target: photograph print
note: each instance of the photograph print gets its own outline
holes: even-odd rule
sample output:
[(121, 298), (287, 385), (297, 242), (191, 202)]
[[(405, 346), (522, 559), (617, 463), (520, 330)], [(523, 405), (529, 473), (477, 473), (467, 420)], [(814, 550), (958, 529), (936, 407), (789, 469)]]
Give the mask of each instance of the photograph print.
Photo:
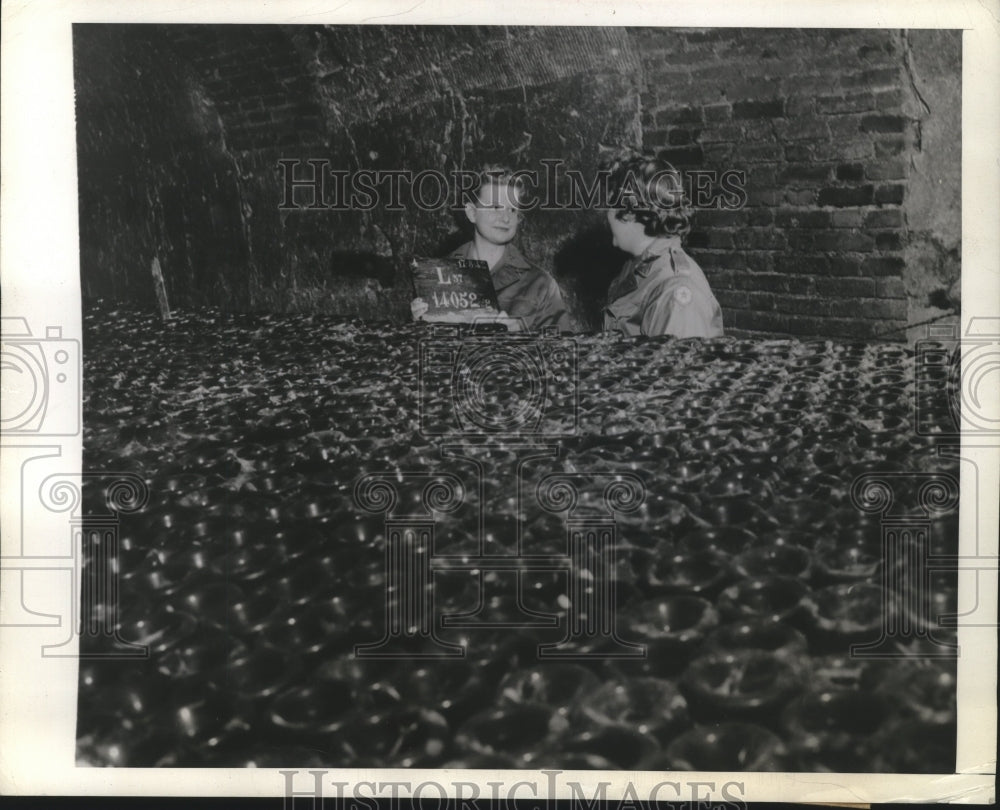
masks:
[(962, 261), (962, 30), (927, 29), (74, 23), (72, 32), (83, 337), (83, 563), (76, 765), (102, 767), (427, 768), (951, 774), (956, 768), (957, 575), (960, 432), (977, 429), (975, 405), (961, 398), (959, 340), (996, 343), (988, 323), (972, 337), (960, 333)]

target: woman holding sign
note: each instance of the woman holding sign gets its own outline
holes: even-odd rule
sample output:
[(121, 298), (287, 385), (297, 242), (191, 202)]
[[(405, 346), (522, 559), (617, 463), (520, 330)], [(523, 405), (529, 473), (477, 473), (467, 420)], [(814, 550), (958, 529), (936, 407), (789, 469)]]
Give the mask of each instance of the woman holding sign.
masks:
[[(474, 229), (474, 238), (454, 251), (449, 258), (457, 260), (476, 260), (487, 263), (500, 312), (485, 315), (482, 309), (471, 309), (433, 318), (455, 322), (472, 322), (478, 320), (494, 320), (505, 323), (511, 331), (537, 331), (552, 327), (560, 331), (572, 331), (573, 327), (558, 285), (551, 275), (530, 263), (513, 243), (520, 222), (523, 187), (510, 170), (488, 168), (479, 175), (479, 181), (466, 203), (465, 212)], [(417, 297), (410, 305), (415, 320), (427, 319), (430, 302)]]

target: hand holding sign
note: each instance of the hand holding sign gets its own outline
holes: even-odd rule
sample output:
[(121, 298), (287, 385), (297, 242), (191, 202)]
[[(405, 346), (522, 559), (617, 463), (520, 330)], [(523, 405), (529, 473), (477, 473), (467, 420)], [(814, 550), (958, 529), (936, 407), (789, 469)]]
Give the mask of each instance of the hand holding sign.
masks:
[(478, 308), (452, 312), (440, 313), (430, 318), (426, 317), (430, 306), (423, 298), (416, 298), (411, 301), (411, 313), (415, 321), (431, 321), (443, 323), (466, 323), (470, 324), (483, 323), (494, 323), (504, 325), (508, 332), (525, 331), (525, 325), (521, 318), (511, 316), (504, 311), (494, 313)]
[(411, 301), (411, 311), (414, 320), (419, 321), (446, 323), (472, 323), (478, 320), (499, 317), (495, 313), (479, 308), (470, 308), (453, 311), (439, 311), (429, 315), (431, 308), (427, 301), (422, 298), (416, 298)]
[(500, 313), (487, 262), (455, 257), (441, 259), (414, 259), (412, 264), (413, 280), (417, 297), (410, 306), (415, 319), (438, 322), (471, 322), (481, 319), (492, 319)]

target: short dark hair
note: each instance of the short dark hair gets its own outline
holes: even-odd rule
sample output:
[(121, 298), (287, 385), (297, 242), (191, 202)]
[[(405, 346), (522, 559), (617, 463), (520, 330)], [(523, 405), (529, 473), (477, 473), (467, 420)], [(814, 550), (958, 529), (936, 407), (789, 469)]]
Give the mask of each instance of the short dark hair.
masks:
[(476, 200), (481, 201), (480, 192), (486, 185), (509, 185), (515, 189), (519, 200), (525, 195), (526, 191), (524, 184), (520, 176), (508, 166), (499, 164), (487, 164), (477, 173), (475, 185), (466, 193), (466, 201), (475, 204)]
[(624, 221), (628, 216), (642, 224), (646, 236), (685, 236), (689, 233), (691, 210), (680, 172), (669, 162), (647, 153), (631, 153), (608, 160), (604, 165), (609, 173), (609, 199), (613, 208), (617, 209), (615, 217)]

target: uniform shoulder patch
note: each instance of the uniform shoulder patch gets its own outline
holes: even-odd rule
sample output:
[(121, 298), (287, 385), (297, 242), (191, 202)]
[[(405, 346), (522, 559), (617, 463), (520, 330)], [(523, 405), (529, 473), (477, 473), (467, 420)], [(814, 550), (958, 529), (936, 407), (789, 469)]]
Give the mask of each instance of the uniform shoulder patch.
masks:
[(676, 303), (681, 306), (687, 305), (691, 302), (693, 295), (689, 286), (685, 285), (679, 285), (674, 291), (673, 298)]

